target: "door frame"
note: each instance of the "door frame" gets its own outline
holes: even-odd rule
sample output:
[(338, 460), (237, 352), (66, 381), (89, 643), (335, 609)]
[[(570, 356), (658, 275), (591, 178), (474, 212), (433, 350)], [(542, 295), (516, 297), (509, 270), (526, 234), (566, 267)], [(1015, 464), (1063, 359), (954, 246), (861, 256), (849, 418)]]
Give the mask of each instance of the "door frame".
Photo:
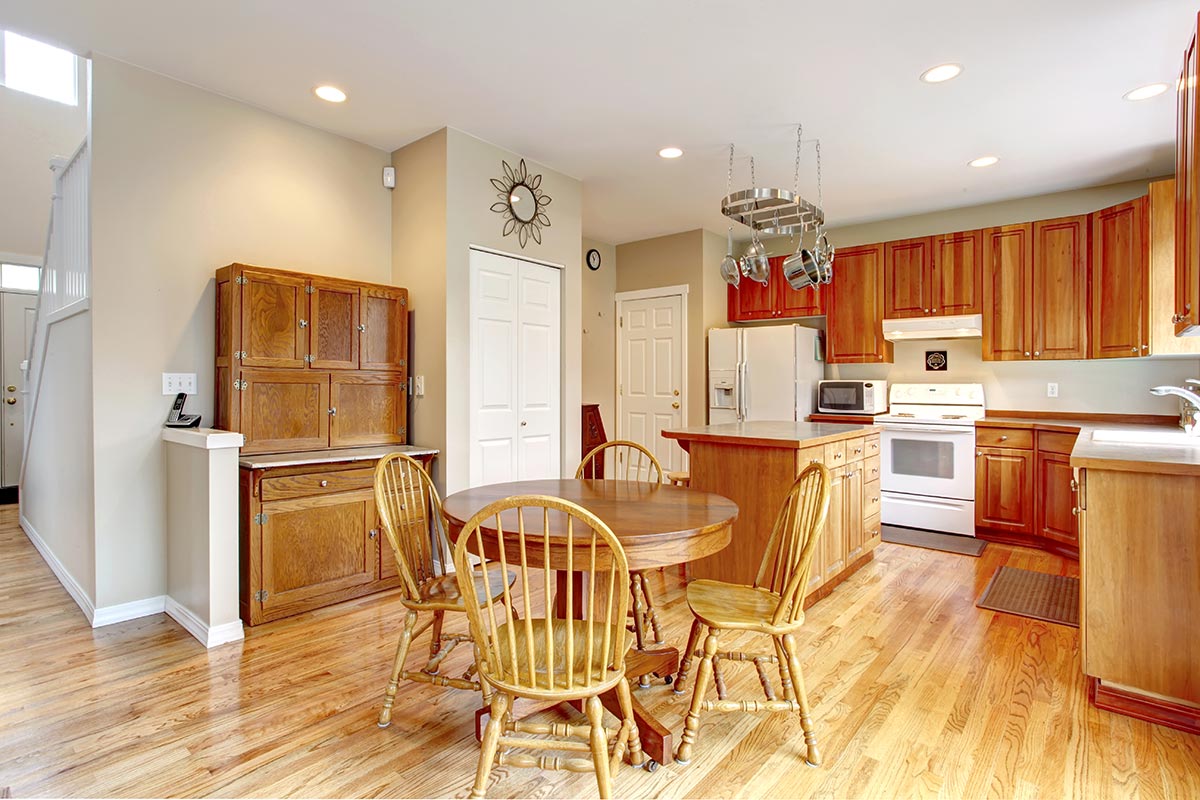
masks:
[[(477, 251), (509, 258), (554, 269), (559, 272), (559, 300), (560, 304), (559, 327), (559, 354), (560, 363), (559, 386), (559, 402), (560, 406), (559, 423), (560, 472), (565, 476), (569, 465), (567, 436), (566, 367), (567, 296), (568, 273), (565, 265), (521, 254), (470, 243), (468, 247), (467, 282), (469, 286), (470, 276), (470, 252)], [(474, 366), (472, 360), (474, 354), (468, 344), (468, 374), (467, 379), (468, 407), (468, 448), (473, 441), (474, 427), (472, 410), (471, 382), (470, 369)], [(470, 341), (470, 327), (472, 323), (470, 297), (468, 292), (468, 341)], [(469, 487), (470, 462), (468, 453), (467, 483)]]
[[(616, 352), (615, 411), (615, 439), (624, 439), (623, 422), (622, 393), (619, 389), (623, 372), (621, 338), (624, 303), (628, 301), (679, 296), (681, 303), (681, 394), (680, 398), (681, 410), (681, 427), (688, 426), (688, 299), (690, 284), (681, 284), (648, 289), (617, 292), (615, 296), (616, 315), (618, 323), (615, 345)], [(685, 449), (683, 456), (683, 463), (686, 469), (689, 465), (689, 455)]]

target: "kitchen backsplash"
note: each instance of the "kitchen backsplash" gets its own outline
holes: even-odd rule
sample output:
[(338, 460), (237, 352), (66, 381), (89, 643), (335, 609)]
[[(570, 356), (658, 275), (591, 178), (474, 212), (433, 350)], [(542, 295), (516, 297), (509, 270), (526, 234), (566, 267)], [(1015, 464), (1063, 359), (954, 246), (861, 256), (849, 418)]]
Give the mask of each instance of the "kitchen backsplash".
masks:
[[(1175, 414), (1178, 408), (1176, 399), (1153, 397), (1147, 389), (1162, 384), (1181, 385), (1186, 378), (1200, 377), (1200, 358), (1157, 358), (1066, 361), (995, 362), (982, 360), (982, 345), (979, 339), (931, 340), (900, 342), (895, 345), (895, 363), (878, 365), (826, 365), (826, 378), (865, 379), (885, 379), (890, 382), (922, 382), (983, 383), (987, 407), (995, 409), (1039, 411)], [(926, 371), (925, 351), (946, 351), (947, 363), (945, 371)], [(1058, 398), (1047, 397), (1047, 383), (1058, 383)]]

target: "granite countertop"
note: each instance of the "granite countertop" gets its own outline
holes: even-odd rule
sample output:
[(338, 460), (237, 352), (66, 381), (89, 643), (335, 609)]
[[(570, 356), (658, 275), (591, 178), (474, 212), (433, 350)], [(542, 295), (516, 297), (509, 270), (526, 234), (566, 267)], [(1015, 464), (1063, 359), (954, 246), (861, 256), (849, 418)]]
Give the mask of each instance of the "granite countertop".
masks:
[(330, 449), (244, 456), (239, 459), (239, 466), (243, 468), (267, 468), (356, 461), (378, 459), (391, 453), (404, 453), (411, 456), (436, 455), (440, 452), (436, 449), (410, 445), (386, 445), (330, 450)]
[(690, 427), (674, 430), (663, 430), (662, 437), (688, 442), (692, 441), (798, 449), (871, 434), (878, 435), (878, 430), (869, 425), (858, 425), (780, 421), (755, 421)]

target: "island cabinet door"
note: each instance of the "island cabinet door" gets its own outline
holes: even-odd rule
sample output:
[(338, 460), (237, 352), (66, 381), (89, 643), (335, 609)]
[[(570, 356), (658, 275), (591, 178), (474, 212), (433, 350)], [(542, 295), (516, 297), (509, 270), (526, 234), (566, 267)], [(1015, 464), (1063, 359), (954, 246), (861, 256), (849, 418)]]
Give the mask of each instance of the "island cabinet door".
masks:
[(246, 437), (242, 453), (283, 452), (317, 449), (329, 447), (329, 374), (304, 370), (241, 370), (239, 389), (241, 433)]
[(242, 272), (240, 313), (242, 367), (304, 369), (308, 354), (309, 334), (307, 278), (303, 276), (248, 270)]
[(330, 424), (329, 447), (361, 446), (375, 444), (403, 444), (406, 436), (406, 401), (405, 384), (401, 376), (394, 373), (333, 373), (330, 385)]
[(312, 278), (311, 283), (310, 367), (318, 369), (359, 369), (359, 296), (360, 290), (358, 285), (331, 280)]
[(845, 507), (844, 515), (846, 532), (843, 570), (865, 553), (866, 541), (864, 526), (864, 508), (866, 504), (864, 496), (864, 464), (860, 462), (847, 467), (844, 482), (843, 496)]
[(376, 580), (379, 567), (378, 534), (373, 535), (376, 514), (373, 492), (361, 491), (263, 503), (260, 523), (262, 611), (265, 620), (283, 617), (319, 605), (340, 593), (348, 597), (361, 593), (361, 587)]
[(1033, 232), (1031, 223), (989, 228), (984, 235), (983, 310), (983, 360), (1025, 360), (1033, 358)]
[[(853, 471), (847, 468), (835, 468), (831, 473), (830, 507), (823, 545), (824, 555), (824, 581), (830, 581), (846, 568), (846, 556), (849, 549), (849, 528), (852, 522), (849, 502), (852, 486), (848, 475)], [(858, 518), (861, 520), (861, 508)]]
[(1033, 526), (1034, 468), (1033, 451), (1002, 448), (979, 448), (976, 452), (976, 482), (975, 503), (977, 527), (1010, 533), (1031, 534)]
[(360, 365), (363, 370), (394, 371), (405, 372), (407, 354), (408, 306), (406, 289), (379, 287), (365, 287), (361, 289)]

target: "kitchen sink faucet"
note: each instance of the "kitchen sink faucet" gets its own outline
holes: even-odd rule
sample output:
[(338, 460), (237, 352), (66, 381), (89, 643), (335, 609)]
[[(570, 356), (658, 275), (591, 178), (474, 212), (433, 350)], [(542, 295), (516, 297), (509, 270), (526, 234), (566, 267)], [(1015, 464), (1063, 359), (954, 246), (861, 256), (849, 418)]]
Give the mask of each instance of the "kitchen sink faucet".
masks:
[(1165, 396), (1170, 395), (1178, 397), (1180, 401), (1180, 425), (1187, 434), (1200, 436), (1200, 394), (1197, 393), (1196, 388), (1200, 388), (1200, 380), (1194, 379), (1185, 379), (1186, 388), (1171, 386), (1163, 386), (1155, 387), (1150, 390), (1151, 394), (1158, 396)]

